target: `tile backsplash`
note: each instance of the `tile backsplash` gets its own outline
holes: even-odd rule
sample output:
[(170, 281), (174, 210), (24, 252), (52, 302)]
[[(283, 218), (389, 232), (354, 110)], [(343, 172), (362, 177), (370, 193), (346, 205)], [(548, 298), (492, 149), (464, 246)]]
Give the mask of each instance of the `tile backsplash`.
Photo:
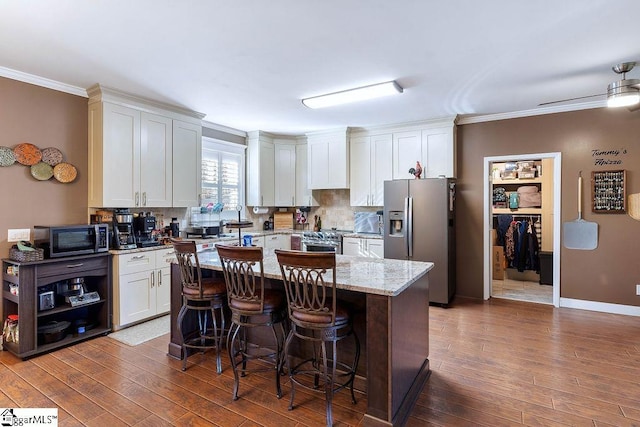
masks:
[[(308, 225), (303, 230), (313, 230), (314, 215), (319, 215), (324, 229), (334, 228), (342, 230), (354, 230), (354, 212), (375, 212), (382, 209), (382, 207), (356, 207), (350, 206), (350, 193), (348, 189), (339, 189), (337, 190), (314, 190), (314, 196), (319, 203), (318, 207), (312, 207), (307, 216)], [(159, 227), (168, 225), (173, 217), (177, 217), (180, 223), (180, 229), (183, 230), (191, 225), (193, 221), (205, 225), (219, 217), (215, 214), (192, 214), (190, 208), (158, 208), (153, 212), (157, 219)], [(263, 225), (279, 208), (269, 208), (268, 213), (255, 215), (251, 208), (247, 208), (245, 215), (247, 220), (252, 221), (254, 225), (250, 230), (259, 231), (263, 229)], [(296, 208), (286, 208), (291, 212), (295, 212)]]

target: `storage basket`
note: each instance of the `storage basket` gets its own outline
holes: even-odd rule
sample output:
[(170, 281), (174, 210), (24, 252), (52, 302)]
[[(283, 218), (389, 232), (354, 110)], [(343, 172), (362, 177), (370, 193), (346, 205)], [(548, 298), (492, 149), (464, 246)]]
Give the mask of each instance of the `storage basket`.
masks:
[(20, 251), (15, 245), (10, 248), (9, 254), (9, 258), (16, 261), (25, 262), (40, 261), (44, 259), (44, 250), (39, 248), (34, 248), (34, 251)]

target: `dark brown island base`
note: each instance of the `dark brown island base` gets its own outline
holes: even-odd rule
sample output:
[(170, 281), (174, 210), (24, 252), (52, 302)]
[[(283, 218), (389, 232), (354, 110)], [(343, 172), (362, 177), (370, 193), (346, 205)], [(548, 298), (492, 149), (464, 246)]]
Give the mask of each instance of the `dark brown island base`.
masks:
[[(356, 387), (367, 394), (367, 408), (363, 424), (370, 426), (403, 425), (430, 374), (428, 357), (429, 349), (428, 321), (429, 317), (428, 271), (434, 267), (433, 263), (397, 260), (365, 258), (337, 255), (337, 285), (340, 298), (350, 302), (354, 310), (354, 326), (362, 344), (362, 352), (358, 369)], [(176, 319), (177, 313), (182, 303), (178, 264), (171, 264), (171, 339), (168, 350), (169, 355), (181, 359), (182, 355)], [(264, 259), (264, 274), (271, 287), (282, 287), (280, 268), (274, 255), (266, 255)], [(222, 269), (216, 252), (203, 252), (198, 257), (205, 274), (222, 275)], [(345, 358), (350, 357), (351, 350), (341, 351)]]

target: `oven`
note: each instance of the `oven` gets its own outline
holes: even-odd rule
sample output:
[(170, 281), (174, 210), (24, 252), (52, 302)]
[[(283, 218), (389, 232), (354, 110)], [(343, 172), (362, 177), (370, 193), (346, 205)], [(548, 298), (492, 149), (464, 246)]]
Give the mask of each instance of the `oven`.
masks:
[(342, 237), (340, 234), (333, 232), (305, 232), (301, 240), (301, 250), (309, 252), (334, 252), (337, 254), (342, 254)]

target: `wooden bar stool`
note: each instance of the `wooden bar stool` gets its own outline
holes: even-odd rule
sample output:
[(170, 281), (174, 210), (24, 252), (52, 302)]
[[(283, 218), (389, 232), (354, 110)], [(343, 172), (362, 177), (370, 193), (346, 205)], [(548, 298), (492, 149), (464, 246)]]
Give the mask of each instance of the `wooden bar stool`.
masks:
[[(172, 242), (180, 269), (183, 303), (177, 317), (177, 324), (182, 340), (182, 350), (183, 360), (182, 371), (186, 370), (187, 359), (190, 348), (204, 352), (208, 349), (216, 349), (216, 365), (218, 375), (222, 372), (221, 358), (220, 354), (222, 338), (224, 334), (225, 326), (224, 308), (226, 304), (226, 288), (224, 280), (220, 278), (202, 278), (195, 241), (177, 241)], [(185, 317), (189, 311), (195, 311), (197, 318), (198, 328), (194, 331), (183, 331)], [(218, 317), (221, 322), (218, 326)]]
[[(226, 246), (219, 243), (216, 247), (223, 269), (227, 290), (228, 304), (232, 314), (231, 323), (227, 337), (227, 346), (234, 376), (233, 400), (238, 400), (239, 378), (249, 372), (274, 370), (276, 379), (276, 394), (279, 399), (282, 395), (280, 379), (283, 363), (283, 351), (285, 335), (284, 324), (286, 317), (285, 296), (283, 292), (272, 289), (265, 289), (263, 270), (263, 251), (261, 247)], [(249, 342), (247, 330), (258, 327), (268, 327), (272, 330), (275, 349), (265, 348), (258, 344)], [(269, 362), (268, 364), (252, 363), (248, 366), (251, 361)], [(275, 330), (278, 324), (279, 331)]]
[[(289, 409), (293, 409), (293, 405), (296, 385), (325, 392), (327, 426), (332, 426), (332, 400), (334, 392), (350, 386), (352, 403), (356, 403), (353, 385), (360, 354), (360, 345), (359, 340), (353, 329), (352, 318), (347, 308), (336, 298), (336, 260), (334, 252), (308, 252), (275, 250), (286, 291), (288, 312), (291, 328), (285, 343), (285, 357), (292, 388)], [(292, 367), (290, 350), (294, 337), (313, 344), (313, 355), (309, 358), (299, 361)], [(352, 336), (355, 342), (355, 355), (352, 364), (345, 363), (338, 361), (337, 342)], [(331, 352), (326, 351), (329, 343)], [(321, 380), (324, 387), (320, 389)]]

